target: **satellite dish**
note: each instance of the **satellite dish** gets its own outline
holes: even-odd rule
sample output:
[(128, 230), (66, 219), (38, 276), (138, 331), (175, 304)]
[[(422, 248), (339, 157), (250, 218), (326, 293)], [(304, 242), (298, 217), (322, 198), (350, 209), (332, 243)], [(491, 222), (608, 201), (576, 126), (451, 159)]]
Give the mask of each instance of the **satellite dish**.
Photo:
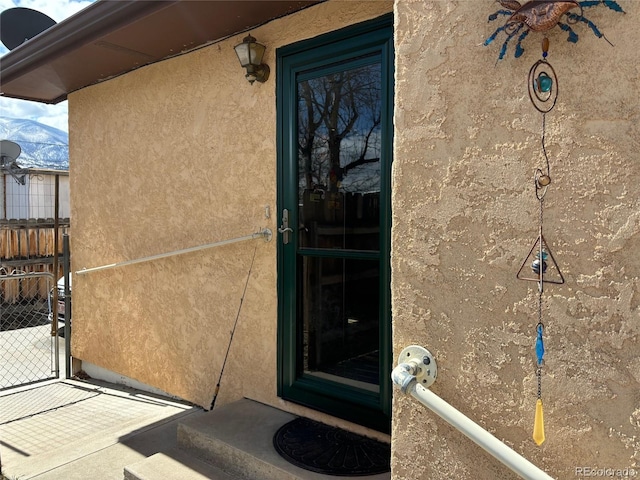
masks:
[(12, 50), (28, 40), (41, 33), (57, 23), (46, 15), (38, 11), (22, 7), (7, 9), (0, 13), (0, 39), (5, 46), (10, 50)]
[(19, 156), (21, 152), (21, 147), (17, 143), (7, 140), (0, 140), (0, 154), (1, 164), (5, 166), (5, 163), (13, 163)]
[(16, 160), (19, 156), (21, 152), (21, 148), (17, 143), (7, 140), (0, 140), (0, 171), (9, 173), (20, 185), (25, 185), (25, 177), (28, 172), (28, 169), (23, 169), (17, 164)]

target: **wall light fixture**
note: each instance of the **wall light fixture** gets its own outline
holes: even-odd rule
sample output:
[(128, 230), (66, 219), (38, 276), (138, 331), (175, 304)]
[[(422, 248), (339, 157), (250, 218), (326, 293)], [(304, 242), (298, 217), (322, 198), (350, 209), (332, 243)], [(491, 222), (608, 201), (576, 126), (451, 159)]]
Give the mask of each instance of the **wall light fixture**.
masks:
[(269, 66), (261, 62), (265, 51), (265, 46), (257, 42), (255, 38), (248, 34), (242, 42), (234, 47), (239, 60), (242, 67), (246, 69), (246, 79), (252, 84), (256, 81), (263, 83), (268, 79), (270, 71)]

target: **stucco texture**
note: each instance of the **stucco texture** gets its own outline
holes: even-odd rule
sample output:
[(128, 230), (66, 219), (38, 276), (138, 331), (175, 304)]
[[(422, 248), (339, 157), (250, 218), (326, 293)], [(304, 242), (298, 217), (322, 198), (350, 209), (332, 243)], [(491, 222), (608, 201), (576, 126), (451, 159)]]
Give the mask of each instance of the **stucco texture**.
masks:
[[(618, 1), (627, 14), (616, 13), (603, 5), (583, 10), (616, 47), (596, 37), (585, 23), (572, 26), (581, 38), (577, 44), (567, 42), (567, 33), (558, 28), (549, 31), (549, 60), (556, 70), (560, 85), (558, 104), (546, 117), (546, 144), (550, 162), (552, 183), (545, 198), (543, 233), (567, 281), (564, 285), (546, 285), (543, 297), (546, 353), (542, 379), (546, 440), (539, 448), (531, 439), (537, 390), (534, 347), (537, 318), (537, 283), (516, 280), (517, 272), (538, 234), (539, 207), (533, 181), (535, 169), (544, 167), (541, 145), (542, 116), (529, 101), (526, 82), (530, 66), (541, 57), (541, 34), (532, 32), (523, 43), (525, 54), (516, 60), (513, 55), (516, 39), (511, 42), (505, 59), (496, 63), (505, 34), (486, 47), (481, 44), (507, 17), (488, 24), (487, 17), (501, 6), (494, 1), (401, 1), (395, 2), (396, 54), (395, 138), (393, 182), (392, 279), (394, 355), (409, 344), (427, 346), (437, 358), (439, 373), (432, 390), (557, 479), (579, 478), (576, 467), (632, 469), (640, 476), (640, 162), (640, 83), (639, 74), (640, 14), (635, 1)], [(422, 406), (396, 391), (393, 406), (393, 479), (512, 479), (516, 476)]]
[[(137, 70), (69, 95), (73, 270), (80, 270), (252, 234), (265, 226), (276, 232), (280, 215), (276, 210), (276, 147), (275, 48), (390, 12), (393, 2), (353, 2), (331, 1), (271, 22), (250, 32), (267, 47), (264, 62), (271, 66), (271, 77), (265, 84), (248, 84), (233, 49), (246, 34)], [(244, 397), (300, 412), (300, 407), (285, 404), (276, 397), (276, 331), (277, 327), (276, 238), (269, 243), (260, 239), (174, 257), (74, 277), (72, 356), (155, 387), (209, 409), (255, 250), (255, 258), (216, 405)], [(265, 205), (270, 207), (271, 218), (265, 218)]]

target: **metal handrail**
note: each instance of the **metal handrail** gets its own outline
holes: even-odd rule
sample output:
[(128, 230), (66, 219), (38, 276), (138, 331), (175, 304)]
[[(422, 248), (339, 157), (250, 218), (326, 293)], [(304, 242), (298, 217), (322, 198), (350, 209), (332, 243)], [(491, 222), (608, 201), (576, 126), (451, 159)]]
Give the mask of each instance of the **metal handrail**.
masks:
[(402, 392), (410, 395), (439, 416), (452, 426), (465, 435), (511, 470), (526, 480), (554, 480), (550, 476), (509, 447), (486, 430), (463, 414), (427, 388), (434, 382), (437, 375), (437, 367), (434, 358), (430, 352), (422, 347), (413, 345), (404, 349), (400, 356), (399, 363), (392, 373), (393, 383), (400, 388)]
[(221, 241), (169, 252), (140, 258), (91, 268), (84, 268), (75, 272), (78, 276), (93, 272), (101, 271), (156, 260), (194, 252), (215, 247), (222, 246), (244, 241), (260, 238), (265, 238), (266, 241), (270, 241), (272, 234), (271, 230), (265, 228), (253, 234)]

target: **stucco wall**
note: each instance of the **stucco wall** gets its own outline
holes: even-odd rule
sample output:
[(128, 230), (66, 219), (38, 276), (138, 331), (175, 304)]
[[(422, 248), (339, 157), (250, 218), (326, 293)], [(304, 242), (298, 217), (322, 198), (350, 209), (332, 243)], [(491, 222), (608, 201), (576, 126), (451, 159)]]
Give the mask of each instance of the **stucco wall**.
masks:
[[(530, 66), (540, 58), (541, 34), (531, 33), (523, 44), (527, 52), (514, 60), (514, 39), (504, 60), (496, 63), (504, 33), (489, 48), (481, 45), (502, 20), (489, 24), (486, 17), (500, 7), (495, 1), (396, 1), (396, 79), (392, 278), (395, 355), (406, 345), (417, 344), (430, 348), (438, 360), (439, 376), (432, 390), (558, 479), (578, 478), (575, 467), (634, 468), (640, 477), (640, 291), (640, 146), (639, 11), (635, 1), (619, 1), (628, 14), (615, 13), (602, 5), (584, 11), (615, 46), (595, 37), (584, 22), (573, 27), (580, 36), (578, 44), (567, 43), (567, 34), (558, 28), (548, 32), (551, 44), (549, 59), (559, 76), (560, 94), (556, 108), (547, 115), (547, 144), (553, 181), (545, 199), (544, 234), (566, 278), (566, 284), (546, 286), (542, 319), (546, 326), (546, 361), (542, 381), (547, 441), (538, 448), (531, 439), (536, 395), (534, 352), (537, 288), (535, 283), (516, 280), (516, 274), (538, 233), (538, 202), (534, 196), (533, 173), (543, 165), (541, 142), (542, 117), (529, 102), (526, 81)], [(393, 416), (393, 479), (509, 479), (517, 477), (416, 402), (395, 392)]]
[[(74, 271), (247, 235), (265, 226), (275, 231), (279, 217), (276, 207), (276, 144), (275, 51), (278, 47), (391, 12), (392, 2), (353, 2), (331, 1), (280, 19), (250, 31), (267, 49), (264, 61), (272, 67), (268, 83), (249, 85), (232, 48), (245, 34), (169, 60), (146, 67), (69, 95), (72, 210), (74, 233), (72, 243)], [(74, 277), (74, 289), (72, 354), (77, 357), (209, 408), (255, 249), (255, 260), (216, 405), (244, 396), (293, 410), (299, 407), (283, 404), (276, 398), (276, 241), (254, 240), (203, 252)], [(270, 206), (271, 218), (265, 218), (265, 206)]]

